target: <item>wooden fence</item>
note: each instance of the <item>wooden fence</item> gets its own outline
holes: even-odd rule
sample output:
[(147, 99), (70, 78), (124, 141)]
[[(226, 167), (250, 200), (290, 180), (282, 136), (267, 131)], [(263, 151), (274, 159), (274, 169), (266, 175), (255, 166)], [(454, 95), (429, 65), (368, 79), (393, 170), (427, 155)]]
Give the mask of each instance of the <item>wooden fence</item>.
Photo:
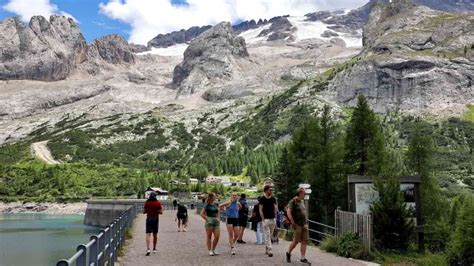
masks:
[(361, 239), (365, 247), (370, 250), (373, 241), (372, 240), (373, 236), (372, 229), (372, 219), (371, 215), (366, 215), (349, 212), (339, 210), (335, 210), (335, 217), (336, 237), (338, 238), (348, 233), (353, 233), (358, 234)]

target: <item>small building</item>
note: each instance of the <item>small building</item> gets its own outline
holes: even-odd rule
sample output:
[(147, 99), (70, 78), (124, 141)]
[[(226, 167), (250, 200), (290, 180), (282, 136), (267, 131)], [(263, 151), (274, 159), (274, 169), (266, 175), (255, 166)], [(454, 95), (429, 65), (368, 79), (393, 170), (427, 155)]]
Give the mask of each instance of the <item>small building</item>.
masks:
[(231, 184), (230, 177), (228, 176), (210, 176), (206, 177), (206, 183), (211, 184), (222, 184), (225, 186), (230, 186)]
[(151, 192), (156, 192), (157, 194), (157, 199), (160, 200), (168, 200), (169, 196), (169, 192), (160, 188), (152, 187), (148, 187), (146, 191), (145, 192), (145, 198), (148, 199), (150, 195)]
[(200, 181), (196, 178), (190, 178), (189, 181), (191, 185), (195, 185)]
[(232, 181), (234, 182), (231, 182), (230, 186), (233, 187), (247, 188), (250, 187), (250, 183), (248, 182), (236, 181)]

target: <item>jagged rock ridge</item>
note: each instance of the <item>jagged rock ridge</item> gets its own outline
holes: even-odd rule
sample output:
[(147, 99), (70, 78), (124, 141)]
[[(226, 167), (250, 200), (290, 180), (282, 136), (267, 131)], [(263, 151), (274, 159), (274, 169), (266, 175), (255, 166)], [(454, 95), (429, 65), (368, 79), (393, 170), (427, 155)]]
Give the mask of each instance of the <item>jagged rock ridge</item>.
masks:
[(117, 35), (112, 35), (101, 37), (88, 46), (77, 24), (70, 18), (63, 16), (52, 15), (49, 20), (41, 16), (32, 17), (27, 27), (18, 17), (7, 18), (0, 23), (0, 80), (25, 79), (48, 81), (55, 81), (67, 78), (76, 70), (77, 66), (89, 63), (94, 63), (87, 67), (89, 73), (93, 73), (104, 64), (134, 64), (135, 56), (127, 42), (121, 37)]
[(228, 22), (223, 22), (208, 30), (192, 41), (184, 53), (184, 58), (182, 62), (174, 68), (173, 75), (173, 84), (178, 88), (181, 94), (187, 94), (192, 93), (204, 87), (214, 80), (228, 80), (233, 76), (233, 72), (236, 65), (236, 59), (248, 57), (245, 41), (242, 37), (237, 37)]

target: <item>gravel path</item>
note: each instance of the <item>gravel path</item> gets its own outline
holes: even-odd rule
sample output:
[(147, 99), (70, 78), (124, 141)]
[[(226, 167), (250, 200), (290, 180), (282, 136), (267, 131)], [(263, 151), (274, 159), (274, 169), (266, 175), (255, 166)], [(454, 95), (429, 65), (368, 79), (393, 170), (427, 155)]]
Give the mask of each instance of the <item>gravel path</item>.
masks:
[(42, 141), (40, 142), (33, 143), (32, 142), (31, 147), (32, 154), (41, 160), (47, 163), (48, 164), (60, 164), (60, 162), (55, 160), (52, 155), (48, 147), (47, 146), (47, 142), (49, 141)]
[[(119, 259), (120, 265), (232, 265), (302, 265), (299, 261), (299, 246), (293, 252), (293, 260), (298, 262), (290, 264), (285, 262), (285, 252), (290, 242), (285, 241), (280, 239), (280, 243), (273, 246), (274, 256), (271, 258), (264, 254), (265, 247), (255, 245), (255, 236), (254, 232), (250, 230), (246, 231), (244, 239), (248, 244), (236, 244), (236, 256), (229, 255), (228, 235), (224, 223), (221, 223), (221, 237), (218, 245), (217, 250), (221, 255), (212, 257), (208, 255), (207, 249), (205, 245), (205, 238), (204, 223), (201, 217), (193, 211), (189, 210), (190, 215), (188, 232), (178, 232), (176, 223), (174, 221), (175, 211), (166, 211), (160, 218), (160, 226), (157, 253), (152, 253), (149, 257), (145, 256), (145, 235), (144, 230), (145, 216), (140, 214), (135, 222), (132, 239), (128, 240), (125, 246), (124, 253), (125, 255)], [(366, 263), (336, 256), (322, 251), (315, 247), (308, 247), (307, 254), (307, 258), (314, 265), (364, 265)]]

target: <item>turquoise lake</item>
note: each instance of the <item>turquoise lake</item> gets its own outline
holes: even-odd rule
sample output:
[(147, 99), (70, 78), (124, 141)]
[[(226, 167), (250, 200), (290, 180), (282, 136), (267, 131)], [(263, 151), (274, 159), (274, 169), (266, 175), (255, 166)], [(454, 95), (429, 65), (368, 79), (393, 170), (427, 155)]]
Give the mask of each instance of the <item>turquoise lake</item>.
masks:
[(35, 265), (56, 265), (57, 260), (68, 258), (74, 254), (78, 244), (88, 243), (90, 235), (98, 233), (100, 228), (83, 225), (84, 215), (63, 215), (41, 214), (0, 214), (0, 266)]

